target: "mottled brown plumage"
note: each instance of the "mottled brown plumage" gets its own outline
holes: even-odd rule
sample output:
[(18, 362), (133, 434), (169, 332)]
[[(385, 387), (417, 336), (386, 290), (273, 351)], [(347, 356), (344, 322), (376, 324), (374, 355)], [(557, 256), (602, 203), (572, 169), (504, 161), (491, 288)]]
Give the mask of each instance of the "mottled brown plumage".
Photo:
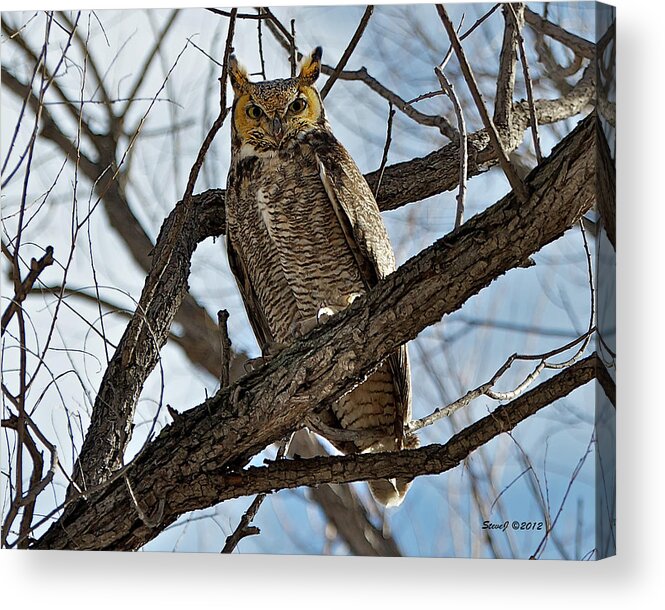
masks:
[[(228, 256), (257, 339), (263, 349), (277, 343), (287, 343), (320, 319), (321, 314), (336, 313), (395, 269), (394, 256), (376, 202), (365, 180), (345, 148), (336, 140), (327, 122), (319, 93), (313, 84), (319, 74), (321, 51), (319, 47), (305, 60), (297, 77), (251, 84), (244, 70), (231, 58), (230, 74), (234, 92), (232, 135), (232, 161), (228, 179), (226, 200)], [(415, 438), (404, 434), (404, 425), (411, 417), (410, 375), (406, 347), (401, 347), (361, 384), (336, 402), (323, 418), (326, 424), (337, 428), (362, 432), (354, 442), (329, 439), (343, 452), (395, 450), (418, 444)], [(385, 505), (399, 505), (410, 484), (407, 480), (370, 481), (371, 493)]]

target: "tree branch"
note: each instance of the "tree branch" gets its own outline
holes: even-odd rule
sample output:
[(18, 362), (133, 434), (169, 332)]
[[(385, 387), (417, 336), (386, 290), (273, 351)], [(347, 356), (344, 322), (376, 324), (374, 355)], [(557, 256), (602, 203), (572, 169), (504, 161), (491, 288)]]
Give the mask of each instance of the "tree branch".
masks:
[(528, 194), (525, 186), (513, 167), (504, 148), (496, 127), (489, 115), (481, 93), (467, 59), (456, 31), (445, 9), (440, 5), (435, 6), (446, 30), (459, 62), (463, 74), (476, 105), (481, 118), (495, 150), (500, 164), (513, 190), (521, 201), (526, 201)]
[(516, 4), (517, 17), (513, 18), (510, 12), (512, 8), (511, 4), (504, 3), (502, 9), (505, 25), (497, 79), (494, 115), (494, 124), (502, 126), (509, 126), (513, 104), (513, 98), (516, 76), (516, 66), (519, 29), (523, 23), (524, 4)]
[(324, 85), (320, 92), (321, 98), (325, 99), (327, 95), (342, 71), (343, 71), (351, 55), (355, 49), (363, 34), (374, 10), (374, 5), (368, 5), (354, 34), (338, 63), (335, 67), (333, 72)]
[(1, 334), (4, 334), (6, 328), (14, 314), (18, 310), (25, 299), (32, 289), (39, 276), (45, 268), (53, 264), (54, 260), (53, 255), (53, 246), (46, 246), (45, 254), (38, 260), (32, 257), (30, 265), (30, 270), (28, 274), (23, 280), (17, 279), (17, 283), (18, 287), (12, 300), (3, 313), (1, 321)]
[(574, 53), (588, 59), (593, 59), (595, 56), (595, 46), (592, 42), (571, 33), (557, 25), (545, 19), (527, 7), (524, 14), (526, 22), (536, 30), (550, 37), (571, 49)]

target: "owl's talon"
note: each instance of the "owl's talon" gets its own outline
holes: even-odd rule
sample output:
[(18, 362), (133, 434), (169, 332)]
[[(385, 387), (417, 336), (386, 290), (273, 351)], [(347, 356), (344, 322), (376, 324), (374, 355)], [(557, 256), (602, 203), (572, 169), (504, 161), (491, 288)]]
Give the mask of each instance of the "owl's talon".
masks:
[(296, 339), (304, 336), (317, 327), (325, 324), (329, 321), (331, 317), (335, 315), (336, 310), (330, 307), (324, 306), (319, 309), (316, 315), (296, 321), (291, 325), (291, 333)]
[(362, 293), (359, 293), (355, 292), (357, 293), (352, 293), (347, 296), (346, 298), (347, 306), (350, 305), (356, 300), (362, 296)]
[(328, 307), (321, 307), (317, 314), (316, 320), (318, 325), (324, 325), (334, 316), (335, 312), (332, 308)]

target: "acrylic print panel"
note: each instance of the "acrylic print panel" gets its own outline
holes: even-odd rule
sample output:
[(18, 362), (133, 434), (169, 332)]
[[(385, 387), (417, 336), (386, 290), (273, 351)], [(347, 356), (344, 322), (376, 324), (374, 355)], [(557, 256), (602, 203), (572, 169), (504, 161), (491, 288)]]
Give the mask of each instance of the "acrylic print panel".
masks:
[(615, 391), (614, 10), (595, 2), (564, 3), (346, 6), (2, 13), (2, 544), (8, 548), (126, 550), (591, 560), (615, 553), (614, 398)]

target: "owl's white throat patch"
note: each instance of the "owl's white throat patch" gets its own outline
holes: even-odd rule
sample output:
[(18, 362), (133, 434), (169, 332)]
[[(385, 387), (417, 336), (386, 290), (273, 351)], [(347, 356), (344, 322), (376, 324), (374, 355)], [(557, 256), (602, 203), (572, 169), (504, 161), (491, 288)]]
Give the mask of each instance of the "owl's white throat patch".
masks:
[(260, 216), (264, 223), (269, 234), (272, 238), (272, 220), (269, 208), (269, 200), (268, 196), (266, 192), (263, 188), (259, 188), (256, 193), (257, 206)]
[(278, 155), (278, 150), (259, 150), (254, 147), (254, 145), (248, 142), (244, 142), (241, 146), (237, 154), (237, 158), (240, 160), (251, 157), (257, 157), (261, 159), (267, 160), (271, 160)]

